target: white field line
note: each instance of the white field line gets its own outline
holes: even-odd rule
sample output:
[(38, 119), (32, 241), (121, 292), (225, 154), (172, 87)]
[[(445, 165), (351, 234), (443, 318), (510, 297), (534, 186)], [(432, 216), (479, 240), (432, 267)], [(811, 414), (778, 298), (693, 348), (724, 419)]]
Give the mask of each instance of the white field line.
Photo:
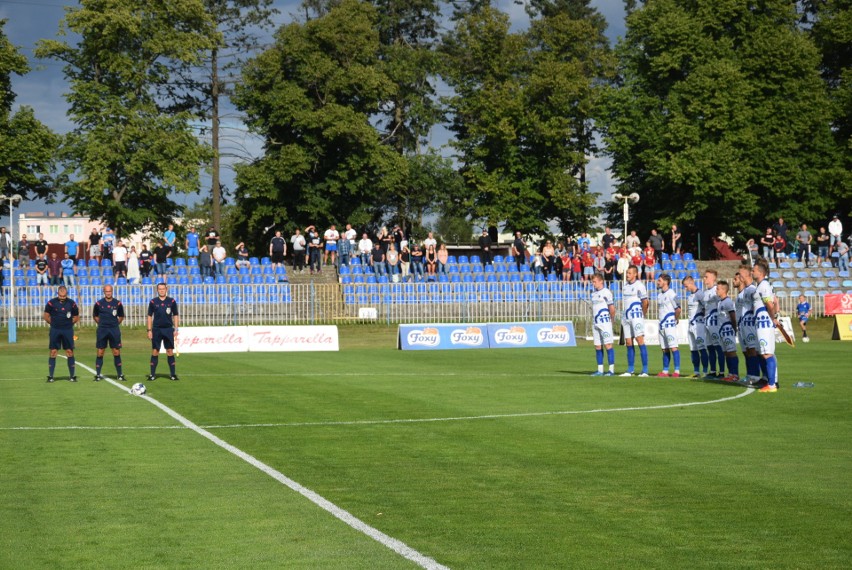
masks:
[[(659, 405), (581, 410), (530, 412), (427, 418), (416, 418), (307, 422), (235, 424), (222, 424), (200, 425), (200, 429), (264, 428), (269, 427), (313, 427), (332, 426), (422, 423), (466, 421), (513, 418), (610, 413), (667, 409), (717, 404), (742, 398), (756, 392), (752, 387), (733, 396), (713, 400)], [(0, 431), (19, 430), (131, 430), (186, 429), (181, 425), (176, 426), (42, 426), (0, 427)], [(107, 379), (111, 383), (129, 392), (127, 387)]]
[[(433, 570), (446, 570), (446, 567), (413, 549), (401, 541), (390, 536), (369, 525), (315, 492), (305, 487), (247, 453), (217, 437), (157, 400), (147, 396), (140, 396), (160, 409), (184, 426), (238, 457), (304, 497), (354, 529), (366, 535), (401, 556), (426, 569)], [(129, 393), (129, 388), (109, 378), (104, 378), (107, 382)], [(94, 374), (95, 370), (79, 362), (78, 365)]]

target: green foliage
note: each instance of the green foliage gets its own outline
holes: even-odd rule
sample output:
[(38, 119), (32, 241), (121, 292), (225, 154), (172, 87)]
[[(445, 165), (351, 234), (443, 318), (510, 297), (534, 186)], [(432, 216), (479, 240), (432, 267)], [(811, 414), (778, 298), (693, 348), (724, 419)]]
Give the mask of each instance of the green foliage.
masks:
[[(643, 5), (628, 17), (628, 33), (618, 47), (620, 79), (608, 92), (600, 112), (606, 143), (621, 192), (639, 192), (641, 201), (631, 209), (640, 232), (677, 222), (707, 236), (720, 233), (752, 235), (764, 229), (766, 221), (781, 216), (794, 221), (809, 221), (822, 215), (836, 200), (840, 191), (837, 155), (829, 130), (830, 108), (818, 71), (818, 56), (813, 46), (796, 25), (796, 15), (789, 2), (781, 0), (763, 2), (760, 9), (743, 2), (660, 0)], [(612, 218), (618, 217), (618, 206), (611, 209)]]
[(184, 100), (170, 85), (171, 66), (199, 61), (199, 54), (213, 45), (214, 34), (201, 0), (174, 0), (168, 3), (154, 2), (83, 0), (80, 7), (68, 10), (62, 27), (82, 36), (76, 46), (54, 40), (42, 40), (36, 54), (65, 62), (65, 75), (71, 86), (67, 98), (75, 127), (64, 139), (60, 153), (65, 166), (63, 191), (67, 202), (77, 210), (104, 221), (121, 236), (146, 227), (163, 227), (180, 208), (170, 197), (171, 192), (187, 193), (199, 190), (199, 168), (209, 159), (209, 153), (196, 138), (192, 124), (196, 117), (184, 110)]
[[(15, 94), (11, 89), (11, 74), (23, 75), (29, 71), (26, 58), (10, 43), (4, 31), (6, 20), (0, 20), (0, 192), (10, 195), (20, 194), (26, 198), (31, 194), (47, 198), (51, 188), (50, 175), (53, 165), (53, 155), (59, 139), (45, 126), (35, 118), (33, 111), (30, 107), (24, 106), (13, 112)], [(5, 202), (0, 205), (0, 210), (5, 211), (9, 204)]]

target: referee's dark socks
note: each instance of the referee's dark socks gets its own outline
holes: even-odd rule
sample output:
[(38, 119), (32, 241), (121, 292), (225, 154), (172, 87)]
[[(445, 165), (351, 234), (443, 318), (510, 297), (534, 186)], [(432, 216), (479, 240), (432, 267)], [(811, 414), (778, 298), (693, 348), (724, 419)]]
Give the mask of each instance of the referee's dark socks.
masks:
[(114, 354), (114, 364), (118, 375), (121, 376), (122, 374), (122, 366), (121, 357), (119, 356), (115, 356)]
[(50, 359), (49, 357), (49, 376), (53, 377), (55, 369), (56, 359), (55, 357), (51, 357)]
[(158, 364), (158, 356), (153, 356), (151, 357), (150, 368), (150, 373), (153, 377), (156, 373), (156, 369)]
[(176, 360), (174, 355), (168, 355), (167, 358), (171, 376), (175, 376), (175, 368)]
[(97, 358), (96, 356), (96, 374), (100, 376), (101, 372), (103, 364), (103, 357), (98, 356)]
[(75, 377), (75, 358), (74, 356), (70, 356), (67, 361), (68, 367), (69, 372), (71, 377)]

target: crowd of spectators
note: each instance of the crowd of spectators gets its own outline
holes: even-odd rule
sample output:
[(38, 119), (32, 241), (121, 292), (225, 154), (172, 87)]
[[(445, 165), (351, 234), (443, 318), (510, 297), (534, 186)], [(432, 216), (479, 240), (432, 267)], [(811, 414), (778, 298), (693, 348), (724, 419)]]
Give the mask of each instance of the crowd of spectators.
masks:
[[(829, 261), (832, 266), (841, 270), (848, 270), (850, 259), (850, 244), (843, 240), (843, 226), (836, 213), (826, 226), (820, 226), (815, 236), (806, 223), (801, 224), (793, 239), (789, 239), (790, 230), (782, 216), (775, 224), (766, 229), (765, 234), (758, 240), (750, 239), (747, 245), (749, 255), (752, 261), (762, 258), (777, 263), (790, 258), (795, 258), (807, 267), (818, 266)], [(852, 242), (852, 234), (848, 238)]]

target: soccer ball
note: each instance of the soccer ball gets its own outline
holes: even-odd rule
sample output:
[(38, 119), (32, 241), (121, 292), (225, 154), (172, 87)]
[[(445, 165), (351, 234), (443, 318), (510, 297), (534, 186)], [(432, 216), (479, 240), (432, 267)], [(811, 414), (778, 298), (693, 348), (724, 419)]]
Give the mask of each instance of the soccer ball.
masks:
[(141, 383), (135, 383), (131, 388), (130, 393), (137, 396), (141, 396), (145, 394), (147, 390), (145, 385)]

